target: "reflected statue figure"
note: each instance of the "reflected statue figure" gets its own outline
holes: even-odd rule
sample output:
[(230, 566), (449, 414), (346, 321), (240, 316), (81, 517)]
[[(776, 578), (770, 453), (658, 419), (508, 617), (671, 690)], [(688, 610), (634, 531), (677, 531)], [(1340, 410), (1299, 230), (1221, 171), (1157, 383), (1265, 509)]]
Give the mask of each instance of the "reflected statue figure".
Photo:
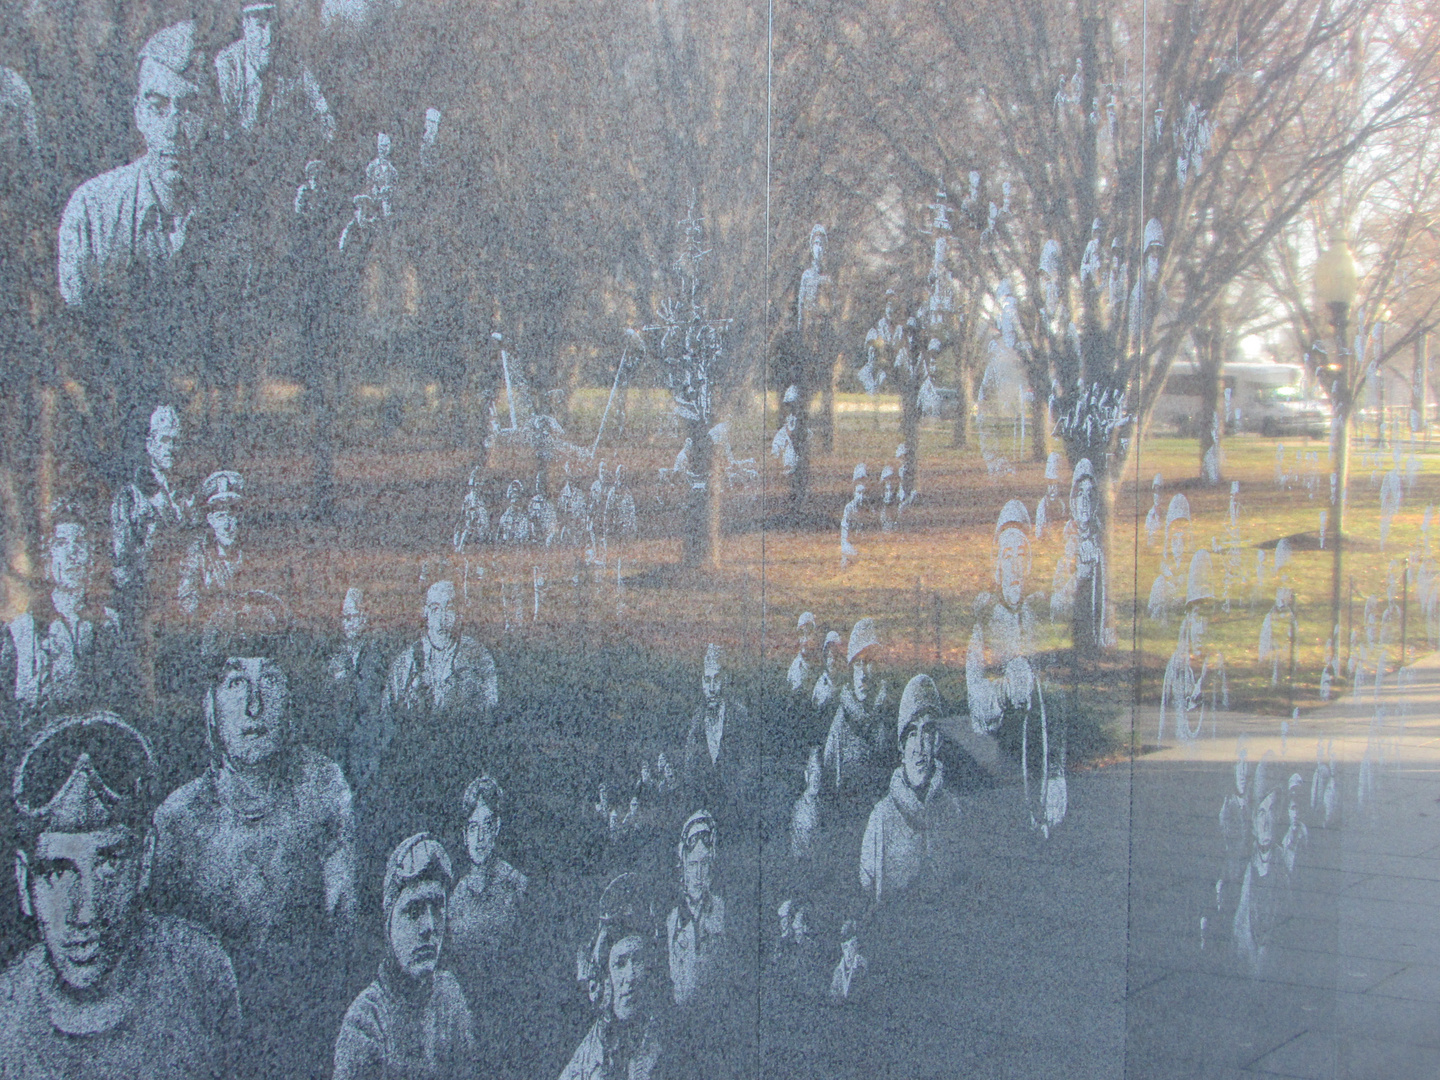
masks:
[(90, 601), (89, 592), (94, 563), (92, 535), (88, 520), (75, 501), (63, 500), (51, 506), (49, 531), (45, 541), (46, 575), (52, 587), (7, 625), (8, 632), (0, 636), (0, 701), (7, 705), (7, 718), (19, 728), (30, 726), (45, 716), (119, 703), (125, 698), (119, 621), (115, 610)]
[[(785, 417), (772, 439), (770, 454), (780, 462), (782, 474), (787, 477), (793, 476), (799, 461), (796, 443), (799, 418), (793, 407), (798, 401), (798, 387), (792, 386), (786, 390), (783, 403), (786, 409)], [(677, 458), (676, 474), (680, 464)]]
[(1223, 656), (1215, 646), (1206, 642), (1210, 610), (1215, 600), (1211, 553), (1203, 548), (1193, 555), (1187, 577), (1186, 612), (1180, 628), (1176, 648), (1167, 666), (1162, 686), (1161, 709), (1157, 739), (1163, 741), (1168, 723), (1177, 742), (1186, 743), (1200, 737), (1208, 720), (1214, 734), (1215, 711), (1228, 708), (1228, 685)]
[(972, 726), (976, 733), (993, 733), (1010, 724), (1021, 731), (1022, 771), (1031, 826), (1047, 835), (1063, 820), (1067, 809), (1067, 788), (1065, 774), (1065, 741), (1062, 734), (1050, 732), (1045, 707), (1043, 687), (1030, 659), (1036, 650), (1038, 619), (1033, 610), (1034, 597), (1024, 596), (1030, 564), (1029, 515), (1020, 500), (1008, 500), (998, 518), (995, 533), (995, 580), (999, 595), (984, 593), (976, 601), (976, 622), (966, 654), (966, 685)]
[(244, 555), (240, 545), (243, 516), (244, 484), (242, 475), (232, 470), (220, 470), (208, 476), (201, 488), (200, 495), (206, 509), (206, 520), (211, 536), (192, 541), (181, 563), (177, 599), (181, 611), (192, 617), (200, 614), (206, 617), (236, 591), (236, 579), (243, 571)]
[(816, 629), (816, 623), (813, 613), (806, 611), (799, 616), (797, 627), (798, 643), (797, 652), (791, 663), (787, 672), (787, 684), (791, 693), (804, 693), (815, 665), (813, 661), (813, 646)]
[(1248, 761), (1248, 744), (1243, 734), (1237, 742), (1233, 789), (1224, 796), (1219, 813), (1219, 824), (1224, 850), (1221, 874), (1215, 885), (1215, 897), (1220, 926), (1232, 925), (1250, 849), (1251, 776)]
[(1243, 969), (1250, 975), (1258, 978), (1268, 970), (1271, 940), (1276, 926), (1283, 916), (1283, 898), (1286, 886), (1283, 857), (1277, 859), (1276, 830), (1279, 814), (1280, 784), (1279, 765), (1272, 750), (1267, 751), (1256, 768), (1250, 818), (1251, 854), (1245, 870), (1234, 922), (1234, 949)]
[(874, 618), (865, 617), (852, 627), (847, 649), (851, 677), (839, 691), (839, 701), (824, 746), (824, 766), (827, 782), (836, 794), (857, 794), (865, 789), (877, 766), (886, 756), (887, 745), (885, 713), (889, 687), (883, 679), (875, 686), (876, 667), (881, 649)]
[(560, 1080), (655, 1080), (663, 1075), (663, 1047), (660, 1024), (656, 1020), (656, 971), (658, 962), (654, 921), (634, 874), (622, 874), (610, 882), (600, 900), (596, 934), (587, 953), (580, 953), (578, 968), (598, 1015), (560, 1075)]
[(180, 255), (203, 193), (196, 189), (195, 155), (206, 131), (210, 109), (204, 56), (195, 23), (186, 20), (166, 27), (152, 36), (140, 51), (133, 119), (146, 145), (146, 153), (136, 160), (85, 182), (71, 196), (62, 215), (58, 239), (58, 275), (60, 292), (67, 306), (85, 307), (138, 272), (152, 276)]
[(1163, 489), (1163, 475), (1157, 472), (1152, 482), (1152, 505), (1147, 513), (1145, 521), (1146, 546), (1153, 548), (1161, 541), (1163, 528), (1160, 507), (1160, 500)]
[(334, 1080), (369, 1080), (373, 1077), (401, 1077), (431, 1080), (456, 1080), (473, 1075), (475, 1051), (472, 1013), (455, 975), (439, 966), (447, 940), (447, 894), (453, 882), (451, 863), (442, 845), (425, 832), (404, 839), (387, 860), (382, 890), (383, 923), (388, 947), (375, 980), (358, 995), (346, 1011), (333, 1052)]
[(823, 669), (817, 678), (811, 693), (811, 703), (822, 712), (832, 705), (844, 680), (844, 643), (838, 631), (831, 630), (827, 632), (822, 650)]
[(1186, 540), (1191, 518), (1188, 499), (1182, 492), (1171, 497), (1165, 516), (1164, 535), (1160, 570), (1150, 589), (1147, 610), (1151, 618), (1168, 625), (1169, 617), (1183, 609), (1182, 571), (1186, 566)]
[(1060, 482), (1062, 459), (1060, 453), (1052, 451), (1048, 454), (1045, 472), (1046, 494), (1037, 502), (1034, 521), (1035, 525), (1035, 538), (1037, 542), (1042, 541), (1052, 529), (1064, 520), (1066, 511), (1066, 502), (1060, 491)]
[(172, 1080), (235, 1075), (235, 1053), (243, 1038), (235, 975), (229, 959), (211, 934), (184, 920), (147, 911), (144, 899), (151, 879), (154, 838), (152, 820), (157, 772), (147, 741), (112, 714), (101, 712), (67, 719), (39, 733), (21, 758), (13, 786), (17, 825), (15, 875), (22, 913), (37, 924), (39, 939), (0, 976), (0, 1074), (20, 1080), (141, 1076)]
[(960, 807), (955, 795), (945, 787), (942, 764), (936, 759), (942, 705), (932, 678), (922, 674), (911, 679), (902, 695), (896, 727), (901, 761), (892, 773), (887, 793), (873, 807), (862, 840), (859, 871), (861, 889), (873, 904), (880, 905), (925, 882), (944, 887), (959, 869)]
[(864, 463), (858, 463), (853, 471), (852, 478), (854, 485), (853, 498), (843, 507), (840, 525), (840, 549), (842, 569), (858, 558), (858, 550), (854, 544), (863, 526), (861, 515), (864, 506), (866, 470)]
[(241, 7), (242, 38), (218, 52), (214, 66), (224, 118), (225, 137), (232, 138), (241, 133), (257, 134), (275, 125), (284, 125), (276, 134), (293, 139), (309, 133), (312, 146), (334, 140), (336, 123), (314, 74), (292, 56), (283, 32), (280, 6), (273, 0), (250, 0)]
[(1064, 551), (1056, 567), (1051, 598), (1052, 620), (1071, 620), (1077, 636), (1074, 645), (1083, 652), (1112, 647), (1115, 643), (1115, 631), (1109, 620), (1108, 571), (1103, 541), (1096, 516), (1096, 486), (1094, 468), (1089, 459), (1081, 459), (1074, 469), (1069, 501), (1070, 518), (1064, 529)]
[(804, 774), (804, 789), (793, 805), (791, 814), (790, 845), (791, 856), (796, 862), (809, 864), (814, 862), (822, 815), (820, 795), (822, 779), (821, 748), (817, 746), (810, 749), (807, 756)]

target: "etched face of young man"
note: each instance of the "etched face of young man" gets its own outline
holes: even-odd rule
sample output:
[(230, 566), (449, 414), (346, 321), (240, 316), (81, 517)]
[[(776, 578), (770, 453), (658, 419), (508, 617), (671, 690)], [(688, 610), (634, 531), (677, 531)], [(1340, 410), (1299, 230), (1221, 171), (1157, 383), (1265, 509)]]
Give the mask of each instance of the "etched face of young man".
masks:
[(243, 10), (242, 29), (246, 59), (256, 72), (262, 74), (269, 68), (278, 27), (278, 10), (273, 4), (249, 4)]
[(477, 866), (485, 866), (494, 850), (495, 842), (500, 829), (501, 821), (482, 797), (476, 801), (475, 808), (467, 822), (465, 836), (467, 850), (473, 863)]
[(1093, 479), (1087, 476), (1082, 478), (1077, 486), (1071, 509), (1072, 516), (1078, 528), (1083, 531), (1089, 528), (1092, 521), (1094, 508), (1094, 493), (1095, 485)]
[(146, 442), (147, 455), (153, 469), (163, 475), (169, 473), (174, 465), (174, 460), (181, 429), (179, 419), (174, 410), (168, 406), (162, 406), (153, 411)]
[(114, 967), (126, 944), (141, 893), (148, 882), (153, 846), (150, 836), (141, 836), (127, 826), (115, 825), (90, 832), (44, 831), (37, 838), (31, 851), (17, 851), (17, 876), (23, 910), (38, 922), (51, 964), (67, 988), (81, 992), (94, 990)]
[(217, 545), (222, 549), (227, 550), (235, 546), (239, 538), (241, 526), (241, 512), (238, 505), (222, 504), (207, 514), (207, 521)]
[(622, 938), (610, 947), (608, 959), (608, 974), (612, 1013), (617, 1021), (625, 1022), (640, 1016), (643, 1005), (643, 990), (647, 972), (647, 965), (643, 939), (637, 935), (631, 935)]
[(684, 890), (687, 898), (692, 901), (698, 901), (710, 892), (711, 887), (715, 849), (715, 838), (713, 828), (706, 823), (696, 823), (688, 831), (681, 845), (680, 857)]
[(424, 609), (428, 638), (433, 646), (440, 649), (448, 648), (453, 642), (453, 637), (457, 619), (454, 603), (455, 587), (451, 581), (440, 581), (433, 584), (427, 592)]
[(288, 696), (288, 681), (279, 664), (267, 657), (229, 657), (205, 703), (206, 715), (223, 753), (230, 762), (243, 767), (254, 767), (274, 755), (282, 747), (287, 722)]
[(171, 192), (188, 185), (192, 177), (195, 148), (204, 135), (206, 127), (201, 88), (170, 68), (147, 57), (140, 65), (134, 109), (134, 121), (146, 144), (150, 173), (163, 203)]
[(446, 918), (446, 891), (443, 883), (435, 879), (423, 878), (405, 886), (396, 900), (390, 916), (388, 931), (391, 951), (397, 965), (407, 977), (417, 980), (433, 975), (437, 967), (444, 935)]
[(902, 766), (907, 784), (913, 789), (922, 790), (928, 785), (934, 773), (936, 748), (939, 730), (935, 717), (929, 711), (917, 714), (907, 726), (902, 738)]
[(722, 698), (724, 687), (724, 675), (720, 668), (719, 657), (707, 654), (702, 675), (702, 691), (707, 705), (718, 705)]

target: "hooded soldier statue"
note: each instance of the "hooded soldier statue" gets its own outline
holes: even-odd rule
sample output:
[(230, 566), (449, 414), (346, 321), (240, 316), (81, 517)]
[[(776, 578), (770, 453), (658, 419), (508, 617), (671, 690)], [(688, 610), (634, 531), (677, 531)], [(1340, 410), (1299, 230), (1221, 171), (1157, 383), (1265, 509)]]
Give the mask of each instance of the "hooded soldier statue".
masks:
[(976, 619), (966, 656), (966, 685), (971, 722), (977, 734), (998, 732), (1003, 726), (1021, 731), (1022, 771), (1031, 826), (1046, 834), (1063, 819), (1066, 810), (1065, 751), (1063, 735), (1049, 731), (1042, 683), (1030, 659), (1036, 650), (1039, 624), (1030, 598), (1024, 595), (1031, 562), (1028, 512), (1019, 500), (1009, 500), (1001, 510), (995, 532), (995, 581), (999, 594), (982, 593), (976, 603)]

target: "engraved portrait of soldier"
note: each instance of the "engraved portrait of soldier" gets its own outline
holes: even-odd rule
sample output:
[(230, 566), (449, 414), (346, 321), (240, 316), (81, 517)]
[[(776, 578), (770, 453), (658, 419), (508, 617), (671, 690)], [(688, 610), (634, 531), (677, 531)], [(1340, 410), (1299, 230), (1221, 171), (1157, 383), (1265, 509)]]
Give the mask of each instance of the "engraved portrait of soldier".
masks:
[(244, 502), (244, 480), (240, 473), (230, 470), (221, 470), (211, 474), (200, 487), (199, 500), (204, 509), (209, 535), (196, 538), (190, 545), (181, 561), (177, 597), (178, 606), (187, 616), (205, 619), (237, 592), (237, 578), (243, 573), (244, 553), (241, 546)]
[(9, 720), (25, 726), (43, 716), (119, 702), (125, 697), (125, 670), (118, 616), (112, 608), (95, 603), (90, 597), (96, 539), (91, 521), (76, 500), (59, 500), (49, 510), (50, 525), (45, 544), (46, 576), (51, 588), (37, 596), (27, 609), (8, 623), (8, 632), (0, 636), (0, 700), (8, 706)]
[(373, 1077), (436, 1080), (453, 1080), (474, 1075), (476, 1068), (472, 1012), (454, 975), (440, 965), (447, 946), (447, 894), (453, 883), (453, 871), (445, 848), (425, 832), (404, 839), (387, 860), (382, 887), (383, 925), (387, 948), (374, 981), (361, 991), (345, 1013), (333, 1051), (334, 1080), (368, 1080)]
[(205, 771), (171, 794), (156, 812), (155, 895), (161, 904), (216, 933), (235, 962), (246, 1026), (246, 1069), (250, 1075), (267, 1075), (282, 1068), (323, 1067), (329, 1048), (316, 1046), (312, 1031), (339, 1016), (337, 950), (354, 925), (356, 895), (356, 858), (351, 792), (337, 763), (299, 742), (290, 681), (294, 663), (287, 619), (276, 605), (255, 601), (221, 610), (206, 628), (202, 658), (206, 680), (202, 702), (209, 758)]
[(70, 197), (59, 227), (58, 272), (60, 293), (68, 307), (85, 308), (118, 294), (139, 297), (166, 285), (183, 253), (189, 254), (195, 216), (203, 211), (205, 200), (200, 167), (201, 147), (214, 111), (209, 75), (196, 24), (183, 20), (155, 33), (140, 51), (133, 111), (135, 125), (145, 142), (146, 152), (139, 158), (81, 184)]
[(660, 996), (657, 985), (661, 966), (654, 917), (636, 874), (625, 873), (612, 880), (601, 897), (596, 931), (588, 952), (581, 952), (580, 963), (597, 1016), (559, 1076), (563, 1080), (656, 1080), (665, 1074), (662, 1025), (657, 1018)]
[(18, 828), (14, 871), (24, 915), (37, 923), (40, 939), (0, 976), (0, 1075), (25, 1080), (143, 1076), (172, 1080), (231, 1077), (242, 1038), (240, 1007), (231, 963), (213, 935), (185, 920), (150, 911), (145, 902), (156, 848), (152, 819), (157, 771), (149, 746), (136, 731), (109, 712), (61, 719), (38, 735), (19, 762), (13, 786)]

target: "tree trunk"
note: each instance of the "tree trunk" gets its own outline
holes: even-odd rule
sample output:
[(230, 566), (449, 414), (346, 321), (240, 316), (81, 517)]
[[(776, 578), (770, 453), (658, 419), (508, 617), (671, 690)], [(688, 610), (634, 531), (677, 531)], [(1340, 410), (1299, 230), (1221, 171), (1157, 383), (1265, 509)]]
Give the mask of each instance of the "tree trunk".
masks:
[(1049, 451), (1049, 431), (1050, 421), (1048, 401), (1046, 397), (1032, 391), (1030, 404), (1031, 420), (1031, 444), (1030, 461), (1043, 464), (1047, 462)]
[(682, 566), (686, 569), (710, 569), (714, 568), (719, 530), (720, 492), (724, 483), (724, 465), (703, 421), (689, 423), (689, 433), (692, 443), (692, 470), (706, 479), (702, 488), (691, 487), (687, 497), (682, 555)]
[[(1199, 450), (1200, 478), (1209, 484), (1218, 484), (1220, 480), (1219, 466), (1220, 440), (1223, 431), (1222, 392), (1223, 347), (1224, 333), (1212, 325), (1194, 332), (1201, 385), (1201, 403), (1196, 422)], [(1206, 464), (1212, 450), (1216, 465), (1213, 474)]]
[(909, 492), (918, 488), (918, 445), (920, 434), (921, 409), (919, 399), (919, 384), (912, 378), (909, 382), (915, 384), (904, 386), (900, 395), (901, 405), (901, 429), (900, 434), (905, 448), (904, 463), (907, 473)]
[(834, 357), (830, 357), (827, 363), (821, 363), (822, 382), (822, 405), (819, 429), (821, 447), (825, 453), (832, 453), (834, 448), (835, 385), (838, 362)]

